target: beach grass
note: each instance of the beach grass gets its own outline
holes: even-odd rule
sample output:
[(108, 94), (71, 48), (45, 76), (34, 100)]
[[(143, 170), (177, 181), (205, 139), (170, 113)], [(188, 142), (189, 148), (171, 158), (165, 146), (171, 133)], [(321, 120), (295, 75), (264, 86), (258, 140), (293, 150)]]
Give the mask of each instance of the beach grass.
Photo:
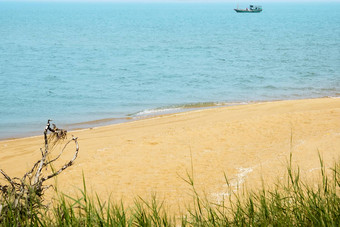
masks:
[(109, 199), (104, 202), (97, 196), (89, 196), (84, 178), (83, 188), (80, 192), (80, 196), (76, 198), (57, 192), (58, 197), (47, 210), (43, 205), (36, 201), (27, 206), (24, 211), (11, 210), (9, 206), (7, 213), (2, 209), (6, 204), (6, 198), (2, 198), (0, 220), (1, 226), (340, 226), (340, 163), (336, 161), (332, 168), (326, 168), (320, 155), (320, 176), (317, 182), (308, 183), (301, 178), (299, 167), (294, 168), (291, 159), (288, 163), (286, 171), (286, 178), (267, 188), (263, 186), (257, 190), (243, 190), (233, 191), (230, 186), (230, 194), (219, 204), (210, 201), (205, 197), (200, 196), (196, 190), (192, 171), (183, 180), (191, 186), (193, 199), (185, 213), (179, 214), (168, 211), (165, 205), (166, 201), (159, 201), (154, 194), (148, 202), (138, 196), (132, 206), (124, 207), (123, 202), (115, 203)]

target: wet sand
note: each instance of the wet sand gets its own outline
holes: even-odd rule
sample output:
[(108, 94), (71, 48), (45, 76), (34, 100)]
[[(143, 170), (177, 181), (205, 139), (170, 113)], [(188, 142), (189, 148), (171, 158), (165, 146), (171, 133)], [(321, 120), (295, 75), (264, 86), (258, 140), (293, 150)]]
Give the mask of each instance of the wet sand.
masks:
[[(84, 173), (88, 189), (94, 191), (105, 200), (110, 194), (113, 201), (122, 199), (128, 204), (137, 196), (148, 198), (153, 192), (161, 199), (165, 199), (168, 205), (174, 207), (188, 203), (191, 199), (191, 187), (181, 179), (193, 170), (194, 180), (198, 190), (206, 195), (212, 201), (220, 202), (228, 190), (224, 177), (224, 172), (229, 180), (232, 188), (236, 191), (238, 186), (256, 187), (264, 183), (269, 185), (284, 176), (290, 152), (292, 153), (294, 165), (300, 165), (301, 175), (314, 178), (320, 167), (318, 156), (318, 151), (329, 168), (340, 156), (340, 98), (313, 99), (268, 102), (237, 106), (206, 109), (160, 116), (131, 122), (69, 132), (79, 138), (80, 149), (79, 156), (74, 165), (60, 175), (57, 182), (59, 191), (69, 194), (78, 193), (78, 189), (82, 187), (82, 173)], [(38, 136), (19, 139), (0, 141), (0, 166), (9, 176), (22, 176), (40, 156), (39, 148), (43, 146), (43, 136)], [(71, 146), (60, 161), (59, 166), (71, 158), (73, 154)], [(54, 153), (58, 151), (56, 146)]]

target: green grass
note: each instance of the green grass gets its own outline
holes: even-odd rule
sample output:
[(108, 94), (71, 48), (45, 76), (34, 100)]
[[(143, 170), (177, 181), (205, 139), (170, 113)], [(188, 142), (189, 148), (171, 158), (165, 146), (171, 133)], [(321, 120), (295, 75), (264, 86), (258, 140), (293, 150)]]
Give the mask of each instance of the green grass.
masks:
[[(192, 174), (188, 174), (184, 180), (192, 187), (193, 200), (190, 209), (184, 214), (175, 214), (168, 211), (165, 207), (165, 201), (161, 202), (154, 195), (150, 201), (146, 201), (139, 197), (135, 199), (134, 205), (125, 208), (122, 203), (114, 203), (109, 201), (103, 202), (96, 196), (89, 197), (85, 182), (79, 198), (74, 198), (61, 194), (49, 209), (42, 209), (42, 205), (37, 207), (36, 202), (26, 207), (24, 211), (11, 210), (8, 205), (6, 213), (3, 209), (0, 215), (0, 226), (340, 226), (340, 181), (339, 162), (335, 163), (332, 169), (326, 169), (320, 156), (320, 180), (310, 185), (301, 180), (299, 169), (292, 167), (291, 161), (288, 165), (286, 179), (279, 182), (269, 189), (263, 188), (257, 191), (249, 191), (243, 190), (238, 193), (233, 193), (230, 189), (230, 196), (221, 204), (215, 204), (199, 196), (196, 190)], [(6, 207), (6, 198), (1, 198), (2, 207)]]

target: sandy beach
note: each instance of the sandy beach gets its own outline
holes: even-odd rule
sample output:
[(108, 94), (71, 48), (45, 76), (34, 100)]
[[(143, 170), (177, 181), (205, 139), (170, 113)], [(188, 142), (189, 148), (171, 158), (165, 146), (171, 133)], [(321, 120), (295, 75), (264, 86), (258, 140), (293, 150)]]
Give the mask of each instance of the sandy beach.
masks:
[[(73, 135), (79, 137), (80, 152), (75, 164), (60, 175), (57, 182), (59, 190), (67, 194), (77, 193), (82, 186), (82, 172), (84, 174), (88, 188), (104, 199), (111, 195), (111, 199), (118, 201), (122, 199), (128, 203), (138, 196), (148, 198), (153, 192), (161, 199), (165, 199), (168, 205), (175, 206), (188, 203), (191, 199), (191, 188), (182, 178), (193, 170), (194, 180), (198, 189), (213, 201), (220, 202), (227, 191), (224, 172), (228, 178), (232, 187), (236, 190), (238, 186), (256, 187), (264, 183), (269, 185), (284, 176), (290, 152), (293, 154), (294, 165), (299, 165), (302, 176), (314, 176), (320, 166), (318, 156), (319, 151), (327, 166), (331, 167), (335, 160), (339, 160), (340, 150), (340, 98), (321, 98), (313, 99), (267, 102), (227, 107), (198, 110), (161, 116), (125, 123), (69, 132), (69, 136)], [(10, 176), (22, 176), (40, 156), (39, 148), (43, 146), (43, 136), (0, 141), (0, 167)], [(71, 146), (59, 164), (61, 165), (73, 156)]]

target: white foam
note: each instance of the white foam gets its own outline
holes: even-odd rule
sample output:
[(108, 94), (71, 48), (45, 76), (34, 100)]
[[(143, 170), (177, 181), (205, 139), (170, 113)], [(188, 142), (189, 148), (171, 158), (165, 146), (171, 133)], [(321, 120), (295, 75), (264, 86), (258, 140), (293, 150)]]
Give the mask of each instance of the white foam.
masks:
[(178, 111), (182, 109), (183, 108), (165, 108), (163, 109), (150, 109), (139, 112), (135, 114), (135, 116), (139, 116), (150, 115), (157, 114), (161, 113), (168, 112)]

